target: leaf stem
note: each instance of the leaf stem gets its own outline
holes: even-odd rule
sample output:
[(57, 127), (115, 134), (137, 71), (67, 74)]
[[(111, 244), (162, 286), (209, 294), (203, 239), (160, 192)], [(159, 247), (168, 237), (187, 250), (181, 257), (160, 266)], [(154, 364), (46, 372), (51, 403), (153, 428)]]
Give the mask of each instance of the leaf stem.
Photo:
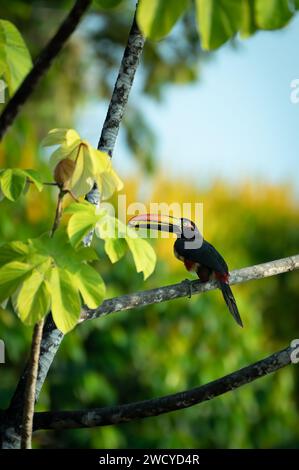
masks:
[[(58, 183), (54, 182), (42, 182), (43, 185), (52, 186), (59, 186)], [(26, 182), (30, 184), (36, 184), (33, 181), (28, 178), (27, 178)]]
[(21, 443), (21, 449), (31, 449), (33, 424), (34, 407), (35, 403), (36, 386), (40, 351), (40, 345), (43, 331), (44, 319), (43, 319), (35, 325), (32, 338), (31, 350), (29, 362), (29, 366), (26, 384), (24, 400), (23, 420), (22, 424)]

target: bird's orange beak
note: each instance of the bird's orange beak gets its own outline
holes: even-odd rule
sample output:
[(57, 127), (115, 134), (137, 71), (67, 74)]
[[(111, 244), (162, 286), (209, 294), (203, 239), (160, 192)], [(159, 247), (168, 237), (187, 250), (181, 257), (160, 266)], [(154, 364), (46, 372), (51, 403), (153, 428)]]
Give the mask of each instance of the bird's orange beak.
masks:
[(181, 233), (181, 223), (180, 219), (170, 216), (166, 216), (158, 214), (152, 214), (148, 213), (146, 214), (142, 214), (132, 217), (127, 224), (131, 227), (138, 228), (151, 229), (173, 233)]

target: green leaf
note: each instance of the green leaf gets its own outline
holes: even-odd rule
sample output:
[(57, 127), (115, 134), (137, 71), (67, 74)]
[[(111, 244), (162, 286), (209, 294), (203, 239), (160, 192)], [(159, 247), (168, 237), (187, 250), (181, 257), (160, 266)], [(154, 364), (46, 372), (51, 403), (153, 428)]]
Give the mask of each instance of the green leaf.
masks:
[(89, 247), (84, 247), (82, 246), (76, 250), (76, 255), (79, 260), (80, 258), (82, 262), (85, 261), (94, 261), (99, 259), (99, 257), (97, 253), (93, 248)]
[(156, 260), (156, 256), (155, 252), (149, 243), (145, 240), (139, 238), (136, 232), (117, 219), (104, 212), (102, 212), (95, 227), (95, 232), (97, 236), (105, 241), (105, 249), (111, 261), (115, 262), (123, 256), (125, 252), (125, 241), (132, 253), (134, 261), (136, 266), (137, 272), (143, 272), (144, 276), (144, 279), (148, 278), (155, 268)]
[(26, 256), (27, 256), (29, 252), (29, 248), (27, 244), (23, 242), (19, 241), (14, 241), (1, 246), (0, 247), (0, 266), (4, 266), (3, 265), (15, 260), (23, 261)]
[(50, 310), (51, 298), (47, 283), (45, 281), (45, 274), (49, 269), (49, 263), (45, 263), (44, 270), (34, 269), (30, 275), (26, 279), (13, 297), (13, 305), (15, 310), (20, 318), (25, 324), (32, 325), (41, 320)]
[[(82, 141), (82, 150), (78, 156), (76, 166), (70, 185), (73, 193), (78, 197), (84, 195), (90, 191), (96, 180), (100, 188), (102, 184), (101, 180), (112, 172), (111, 158), (107, 154), (95, 149), (86, 142)], [(112, 195), (115, 190), (119, 190), (115, 183), (111, 192), (110, 190), (108, 197)], [(102, 193), (102, 198), (107, 199), (107, 195)]]
[(72, 329), (77, 323), (79, 319), (81, 308), (81, 303), (79, 293), (75, 285), (74, 277), (71, 273), (64, 269), (56, 267), (54, 267), (51, 272), (49, 283), (49, 289), (51, 293), (51, 300), (52, 298), (51, 306), (53, 318), (58, 329), (64, 333), (66, 333)]
[(255, 18), (254, 5), (254, 0), (242, 0), (242, 16), (240, 29), (240, 33), (242, 38), (246, 38), (252, 35), (256, 30)]
[(97, 220), (94, 216), (87, 215), (83, 220), (80, 213), (73, 215), (70, 219), (67, 228), (68, 235), (71, 243), (73, 247), (78, 247), (81, 242), (86, 235), (93, 229), (95, 225)]
[(31, 59), (29, 52), (21, 35), (15, 26), (11, 22), (4, 20), (0, 20), (0, 73), (3, 75), (8, 87), (11, 96), (19, 86), (33, 65)]
[(0, 247), (0, 306), (3, 301), (11, 296), (16, 311), (23, 322), (29, 324), (35, 323), (45, 316), (50, 309), (50, 303), (52, 302), (54, 322), (63, 332), (67, 332), (77, 323), (81, 308), (81, 300), (80, 293), (85, 303), (92, 308), (100, 305), (104, 298), (105, 288), (102, 278), (86, 261), (98, 259), (96, 251), (88, 247), (83, 247), (77, 250), (72, 247), (64, 230), (59, 228), (52, 239), (47, 233), (37, 239), (31, 239), (26, 243), (17, 241), (6, 244)]
[(40, 176), (38, 172), (34, 170), (30, 169), (26, 169), (28, 170), (21, 170), (26, 176), (35, 186), (38, 191), (41, 192), (43, 189), (43, 184)]
[(14, 201), (19, 198), (23, 191), (25, 187), (26, 181), (26, 176), (22, 170), (16, 169), (7, 169), (1, 174), (0, 179), (1, 189), (5, 197), (12, 201)]
[(127, 250), (127, 245), (124, 239), (118, 238), (109, 238), (105, 240), (105, 250), (110, 259), (111, 262), (114, 263), (118, 261), (123, 257)]
[(102, 278), (98, 272), (93, 268), (88, 265), (84, 264), (79, 268), (81, 269), (74, 274), (76, 285), (80, 292), (82, 296), (84, 303), (90, 308), (95, 308), (99, 306), (103, 302), (105, 294), (105, 285)]
[(57, 145), (65, 144), (69, 146), (78, 141), (80, 141), (80, 137), (78, 133), (73, 129), (61, 128), (57, 128), (49, 131), (47, 136), (43, 139), (41, 145), (46, 147), (49, 146), (49, 147)]
[(95, 210), (96, 210), (95, 206), (88, 202), (88, 201), (85, 201), (81, 202), (75, 202), (70, 204), (70, 205), (65, 208), (64, 213), (74, 214), (77, 213), (81, 213), (82, 215), (83, 216), (87, 214), (95, 214)]
[(106, 171), (100, 174), (100, 175), (96, 180), (97, 185), (101, 194), (101, 199), (105, 200), (109, 199), (113, 194), (116, 191), (120, 191), (123, 187), (124, 186), (122, 181), (117, 174), (112, 168), (110, 171)]
[(242, 15), (242, 1), (237, 0), (196, 0), (197, 14), (197, 21), (201, 39), (201, 45), (203, 49), (208, 50), (216, 49), (237, 33), (241, 25)]
[(25, 263), (18, 261), (13, 261), (6, 264), (0, 268), (0, 302), (1, 302), (8, 298), (12, 294), (13, 294), (27, 275), (33, 268), (32, 264)]
[(140, 28), (144, 35), (149, 38), (154, 40), (158, 40), (167, 35), (171, 30), (174, 25), (190, 4), (189, 0), (139, 0), (137, 15), (137, 21)]
[(71, 217), (68, 223), (67, 230), (70, 242), (74, 247), (78, 247), (80, 243), (83, 239), (94, 227), (99, 217), (96, 216), (94, 207), (90, 203), (84, 204), (77, 203), (79, 204), (72, 204), (72, 207), (67, 209), (68, 212), (76, 211)]
[(95, 232), (98, 237), (104, 240), (109, 239), (122, 238), (126, 238), (127, 229), (125, 225), (121, 221), (110, 215), (105, 211), (103, 211), (98, 214), (98, 218), (95, 229)]
[(123, 0), (95, 0), (95, 3), (101, 8), (105, 9), (109, 9), (114, 8), (120, 4)]
[(259, 28), (268, 30), (277, 29), (282, 27), (287, 24), (291, 17), (292, 17), (292, 13), (289, 7), (289, 0), (255, 0), (255, 13), (256, 23)]
[(119, 191), (123, 187), (123, 183), (112, 167), (111, 159), (108, 154), (92, 147), (87, 141), (81, 139), (78, 133), (72, 129), (52, 129), (43, 141), (44, 146), (60, 145), (50, 157), (50, 165), (54, 172), (54, 177), (56, 182), (63, 186), (63, 189), (71, 190), (74, 195), (78, 197), (86, 195), (91, 189), (96, 181), (101, 193), (102, 199), (106, 199), (112, 195), (115, 191)]
[[(59, 267), (73, 272), (77, 270), (85, 260), (90, 259), (91, 255), (90, 249), (83, 247), (79, 250), (75, 250), (70, 243), (67, 235), (63, 229), (56, 231), (53, 238), (49, 238), (48, 233), (37, 239), (31, 240), (29, 242), (33, 250), (41, 256), (50, 257), (55, 265)], [(92, 252), (94, 257), (94, 249)]]
[(128, 244), (130, 250), (131, 250), (136, 267), (137, 272), (143, 272), (144, 280), (150, 276), (154, 270), (156, 263), (156, 253), (152, 247), (147, 241), (140, 238), (135, 238), (127, 237), (126, 240)]

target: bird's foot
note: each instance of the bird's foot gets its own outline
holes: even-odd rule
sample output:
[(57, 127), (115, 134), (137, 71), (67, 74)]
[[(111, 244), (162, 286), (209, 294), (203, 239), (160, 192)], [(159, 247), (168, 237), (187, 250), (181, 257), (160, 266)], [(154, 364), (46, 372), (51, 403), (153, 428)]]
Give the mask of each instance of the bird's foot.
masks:
[(189, 300), (192, 296), (192, 281), (190, 279), (186, 279), (182, 281), (182, 284), (186, 286), (188, 290), (189, 295), (188, 296)]

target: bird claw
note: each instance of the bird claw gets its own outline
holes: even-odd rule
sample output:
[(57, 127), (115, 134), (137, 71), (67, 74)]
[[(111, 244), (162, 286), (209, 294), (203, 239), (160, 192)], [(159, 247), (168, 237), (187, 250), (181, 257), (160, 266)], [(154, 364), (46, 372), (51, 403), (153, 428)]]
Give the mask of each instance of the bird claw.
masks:
[(188, 298), (191, 299), (192, 295), (192, 281), (190, 279), (186, 279), (182, 281), (182, 284), (186, 286), (188, 290), (189, 293)]

